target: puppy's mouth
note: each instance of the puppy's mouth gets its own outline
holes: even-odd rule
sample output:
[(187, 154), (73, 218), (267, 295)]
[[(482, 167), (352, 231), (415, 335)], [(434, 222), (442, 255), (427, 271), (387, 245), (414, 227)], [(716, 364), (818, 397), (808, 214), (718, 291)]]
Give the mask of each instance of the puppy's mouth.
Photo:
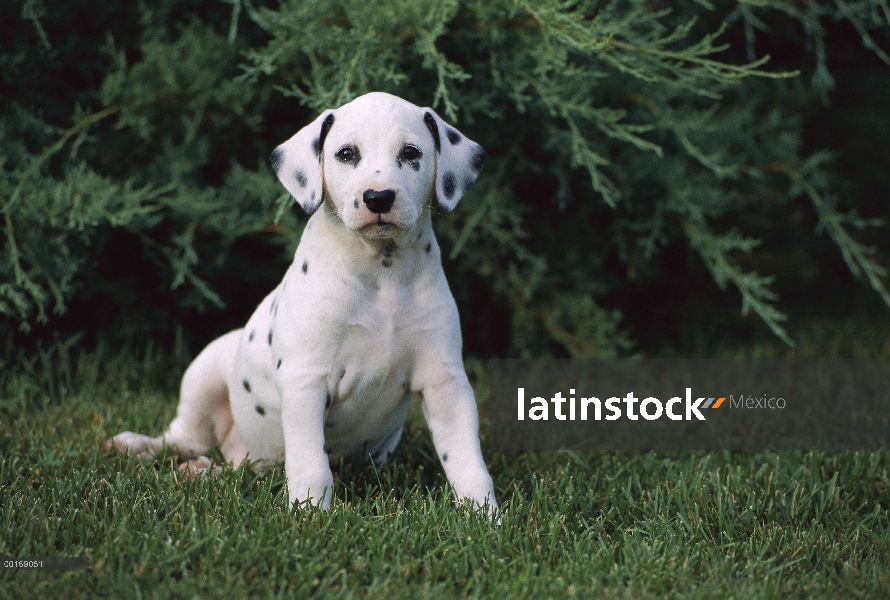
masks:
[(385, 220), (379, 215), (376, 221), (363, 225), (357, 230), (360, 235), (370, 238), (379, 238), (390, 237), (398, 230), (402, 228), (399, 225)]

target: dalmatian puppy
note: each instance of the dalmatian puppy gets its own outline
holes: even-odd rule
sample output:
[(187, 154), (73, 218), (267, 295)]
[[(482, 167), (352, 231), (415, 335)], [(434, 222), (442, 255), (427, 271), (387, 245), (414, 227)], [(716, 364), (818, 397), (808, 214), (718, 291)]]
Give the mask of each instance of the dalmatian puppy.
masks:
[[(159, 438), (124, 431), (109, 441), (107, 446), (142, 457), (151, 456), (166, 446), (182, 456), (199, 456), (218, 443), (226, 460), (236, 465), (249, 459), (262, 469), (283, 460), (290, 502), (330, 506), (333, 482), (330, 460), (371, 458), (382, 465), (399, 441), (412, 395), (419, 394), (437, 452), (456, 497), (493, 510), (497, 508), (492, 481), (481, 454), (476, 401), (462, 363), (462, 344), (456, 305), (445, 278), (431, 220), (434, 198), (449, 212), (478, 177), (486, 155), (481, 147), (445, 123), (431, 108), (422, 108), (386, 93), (370, 93), (323, 114), (275, 150), (270, 159), (281, 182), (310, 217), (285, 279), (261, 303), (244, 328), (219, 337), (204, 349), (184, 373), (176, 418)], [(200, 471), (211, 465), (202, 457), (179, 468)]]

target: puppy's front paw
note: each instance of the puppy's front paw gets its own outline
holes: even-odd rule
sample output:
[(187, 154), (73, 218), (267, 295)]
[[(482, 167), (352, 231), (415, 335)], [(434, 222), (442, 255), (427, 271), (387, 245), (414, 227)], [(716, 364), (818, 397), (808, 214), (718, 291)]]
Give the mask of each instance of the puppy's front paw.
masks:
[(330, 472), (325, 475), (310, 479), (302, 478), (299, 479), (288, 477), (288, 482), (289, 498), (292, 505), (300, 505), (304, 503), (308, 500), (310, 505), (317, 506), (325, 510), (329, 507), (332, 499), (333, 477)]
[(104, 444), (104, 450), (108, 451), (114, 449), (122, 454), (134, 456), (140, 459), (149, 458), (153, 457), (157, 452), (162, 444), (159, 443), (158, 438), (153, 438), (148, 436), (127, 431), (119, 434), (115, 436)]
[(220, 466), (214, 466), (212, 461), (206, 456), (191, 457), (187, 462), (180, 464), (178, 468), (182, 475), (186, 478), (217, 474), (222, 470)]
[(463, 473), (460, 482), (453, 483), (453, 489), (456, 501), (470, 503), (473, 509), (477, 511), (484, 511), (488, 517), (494, 519), (498, 514), (498, 504), (496, 499), (492, 480), (487, 471), (480, 471), (474, 475)]

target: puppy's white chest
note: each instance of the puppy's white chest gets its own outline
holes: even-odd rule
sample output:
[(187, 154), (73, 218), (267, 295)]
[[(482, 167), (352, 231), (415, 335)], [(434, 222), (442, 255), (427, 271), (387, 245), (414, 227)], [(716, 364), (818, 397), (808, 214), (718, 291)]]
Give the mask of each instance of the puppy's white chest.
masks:
[(324, 402), (325, 447), (332, 459), (373, 450), (376, 443), (389, 434), (410, 390), (410, 378), (414, 360), (416, 331), (422, 319), (411, 291), (390, 280), (369, 287), (355, 284), (348, 290), (320, 289), (311, 285), (298, 260), (280, 285), (259, 306), (243, 331), (229, 387), (233, 417), (253, 458), (276, 462), (285, 456), (282, 413), (282, 389), (294, 380), (321, 379), (326, 397), (307, 396), (298, 402)]

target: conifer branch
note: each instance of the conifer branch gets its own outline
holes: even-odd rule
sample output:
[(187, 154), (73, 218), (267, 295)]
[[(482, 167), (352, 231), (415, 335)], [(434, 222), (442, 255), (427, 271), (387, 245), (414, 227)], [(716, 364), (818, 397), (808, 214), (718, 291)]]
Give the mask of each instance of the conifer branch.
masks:
[[(43, 289), (31, 278), (23, 267), (12, 216), (12, 209), (20, 198), (25, 185), (55, 153), (61, 150), (71, 138), (106, 117), (119, 111), (121, 106), (113, 105), (80, 120), (73, 126), (64, 132), (58, 140), (39, 155), (30, 159), (29, 164), (19, 176), (18, 181), (9, 198), (0, 209), (4, 219), (4, 228), (9, 254), (9, 265), (13, 272), (16, 286), (28, 294), (38, 310), (37, 322), (46, 322), (45, 304), (47, 296)], [(21, 293), (16, 290), (9, 284), (3, 284), (0, 288), (0, 294), (11, 300), (15, 306), (19, 316), (21, 329), (26, 332), (31, 328), (26, 319), (31, 302)], [(64, 306), (64, 299), (57, 284), (50, 279), (46, 281), (56, 300), (57, 312)], [(0, 306), (0, 312), (8, 312), (8, 306), (4, 301)]]
[(486, 214), (497, 199), (499, 190), (503, 184), (504, 179), (509, 160), (505, 157), (501, 157), (498, 161), (497, 169), (487, 177), (487, 189), (478, 205), (465, 222), (460, 235), (454, 243), (451, 251), (449, 255), (449, 260), (455, 260), (465, 244), (470, 238)]
[[(868, 33), (859, 18), (844, 0), (835, 0), (835, 3), (846, 18), (852, 23), (862, 39), (864, 46), (873, 51), (881, 60), (890, 65), (890, 57), (879, 47)], [(886, 4), (882, 7), (887, 10)]]
[(28, 166), (19, 178), (18, 184), (14, 189), (8, 202), (0, 209), (0, 213), (7, 213), (19, 198), (24, 185), (46, 162), (52, 155), (61, 150), (70, 138), (85, 130), (97, 122), (121, 110), (123, 106), (113, 105), (78, 121), (75, 125), (68, 129), (63, 134), (55, 143), (48, 147), (38, 156), (32, 159)]
[(874, 291), (878, 293), (884, 302), (890, 307), (890, 295), (882, 280), (888, 273), (887, 268), (879, 264), (875, 258), (875, 248), (861, 244), (852, 237), (844, 226), (847, 223), (859, 228), (867, 226), (884, 225), (883, 221), (877, 219), (867, 220), (837, 213), (832, 203), (822, 196), (812, 184), (798, 171), (782, 163), (776, 162), (764, 166), (763, 170), (783, 173), (793, 181), (810, 199), (822, 224), (840, 249), (845, 262), (853, 275), (858, 277), (864, 273)]
[(667, 35), (659, 37), (656, 28), (654, 33), (639, 34), (636, 42), (619, 39), (619, 35), (627, 36), (632, 30), (633, 22), (655, 22), (670, 11), (648, 14), (641, 10), (631, 11), (623, 19), (606, 25), (598, 15), (586, 22), (579, 11), (562, 11), (537, 9), (525, 4), (524, 8), (546, 35), (554, 37), (576, 51), (592, 54), (621, 71), (648, 82), (658, 82), (681, 88), (702, 96), (719, 99), (722, 95), (714, 90), (703, 87), (700, 82), (716, 82), (722, 84), (737, 84), (744, 79), (752, 76), (775, 79), (794, 77), (800, 72), (770, 72), (759, 69), (771, 59), (768, 55), (742, 65), (734, 65), (704, 57), (726, 50), (728, 45), (713, 46), (713, 42), (723, 34), (726, 27), (723, 23), (717, 31), (705, 36), (698, 42), (681, 50), (672, 50), (667, 47), (685, 38), (696, 22), (694, 17)]
[(770, 276), (761, 276), (754, 272), (744, 272), (729, 259), (729, 253), (733, 251), (748, 252), (760, 244), (759, 240), (741, 237), (731, 232), (722, 236), (715, 235), (702, 226), (686, 222), (683, 228), (692, 246), (703, 260), (715, 281), (721, 290), (725, 290), (727, 282), (731, 282), (740, 292), (743, 300), (742, 315), (747, 315), (752, 308), (778, 337), (791, 347), (796, 346), (779, 322), (787, 320), (787, 316), (779, 311), (770, 303), (779, 297), (767, 287), (775, 279)]

